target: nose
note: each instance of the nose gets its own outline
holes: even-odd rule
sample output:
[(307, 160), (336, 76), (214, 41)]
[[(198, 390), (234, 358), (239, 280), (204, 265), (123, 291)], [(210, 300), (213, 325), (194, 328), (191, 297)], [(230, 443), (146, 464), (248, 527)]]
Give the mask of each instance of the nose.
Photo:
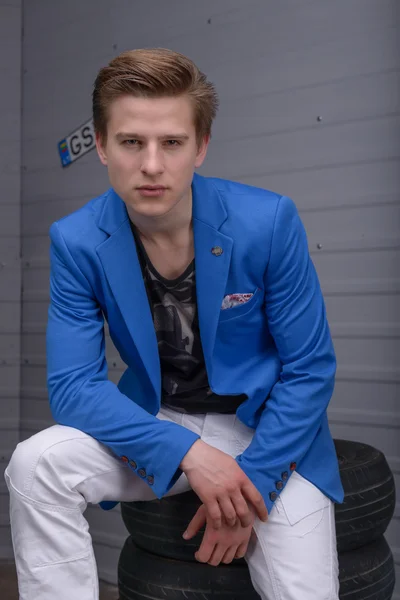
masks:
[(146, 174), (152, 176), (158, 175), (164, 171), (163, 159), (162, 154), (158, 148), (150, 146), (144, 150), (142, 157), (141, 171)]

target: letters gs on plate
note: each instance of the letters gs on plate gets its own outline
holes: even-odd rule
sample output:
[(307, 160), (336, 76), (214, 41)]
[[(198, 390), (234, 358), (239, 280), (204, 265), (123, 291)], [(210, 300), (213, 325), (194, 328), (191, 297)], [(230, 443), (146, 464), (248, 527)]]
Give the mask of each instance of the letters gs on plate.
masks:
[(66, 167), (95, 147), (95, 137), (92, 118), (85, 123), (58, 143), (58, 148), (61, 161), (62, 167)]

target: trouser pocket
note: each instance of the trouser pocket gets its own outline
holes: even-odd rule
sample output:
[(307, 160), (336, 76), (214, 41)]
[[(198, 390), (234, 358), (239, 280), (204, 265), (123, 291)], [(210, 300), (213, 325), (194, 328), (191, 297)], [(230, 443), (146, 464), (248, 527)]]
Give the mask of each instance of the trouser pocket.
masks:
[(319, 525), (332, 502), (329, 498), (324, 495), (316, 486), (294, 471), (291, 476), (285, 488), (281, 493), (277, 500), (277, 507), (279, 511), (284, 513), (290, 526), (295, 527), (299, 530), (299, 535), (304, 536), (311, 532)]

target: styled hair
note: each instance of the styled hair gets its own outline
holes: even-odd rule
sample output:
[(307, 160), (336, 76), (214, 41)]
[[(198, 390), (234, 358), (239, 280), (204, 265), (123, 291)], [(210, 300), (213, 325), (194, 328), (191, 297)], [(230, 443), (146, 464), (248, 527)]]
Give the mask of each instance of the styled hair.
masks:
[(94, 129), (105, 144), (107, 137), (108, 109), (113, 101), (121, 96), (128, 95), (145, 98), (176, 97), (186, 95), (190, 98), (194, 111), (194, 122), (198, 148), (206, 134), (211, 136), (211, 129), (219, 104), (219, 100), (214, 86), (190, 59), (184, 55), (169, 49), (159, 48), (137, 49), (124, 52), (112, 59), (108, 65), (100, 69), (95, 81), (92, 97), (92, 105)]

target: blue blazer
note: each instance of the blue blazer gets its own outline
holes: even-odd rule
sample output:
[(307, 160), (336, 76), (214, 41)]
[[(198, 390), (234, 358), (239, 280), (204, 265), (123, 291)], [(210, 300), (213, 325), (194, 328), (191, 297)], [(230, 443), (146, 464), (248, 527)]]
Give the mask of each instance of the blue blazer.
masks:
[[(281, 487), (286, 485), (294, 468), (333, 501), (341, 503), (344, 497), (334, 444), (329, 428), (326, 410), (334, 388), (336, 361), (317, 274), (309, 256), (306, 234), (293, 201), (274, 192), (217, 178), (208, 178), (194, 174), (192, 187), (197, 296), (200, 333), (210, 386), (218, 394), (245, 394), (249, 397), (237, 410), (237, 418), (255, 431), (251, 445), (235, 459), (261, 493), (270, 512)], [(56, 422), (82, 430), (108, 447), (150, 485), (158, 499), (165, 495), (181, 474), (179, 463), (199, 436), (178, 424), (159, 420), (155, 416), (160, 409), (161, 382), (157, 340), (125, 203), (111, 188), (75, 212), (52, 224), (50, 229), (51, 247), (50, 301), (47, 332), (47, 378), (51, 411)], [(111, 338), (127, 367), (117, 386), (109, 380), (105, 352), (104, 320), (108, 323)], [(254, 293), (249, 302), (221, 311), (223, 296), (233, 293)], [(103, 508), (113, 507), (119, 498), (109, 497), (114, 503), (101, 503)], [(210, 252), (216, 245), (223, 249), (220, 255)]]

